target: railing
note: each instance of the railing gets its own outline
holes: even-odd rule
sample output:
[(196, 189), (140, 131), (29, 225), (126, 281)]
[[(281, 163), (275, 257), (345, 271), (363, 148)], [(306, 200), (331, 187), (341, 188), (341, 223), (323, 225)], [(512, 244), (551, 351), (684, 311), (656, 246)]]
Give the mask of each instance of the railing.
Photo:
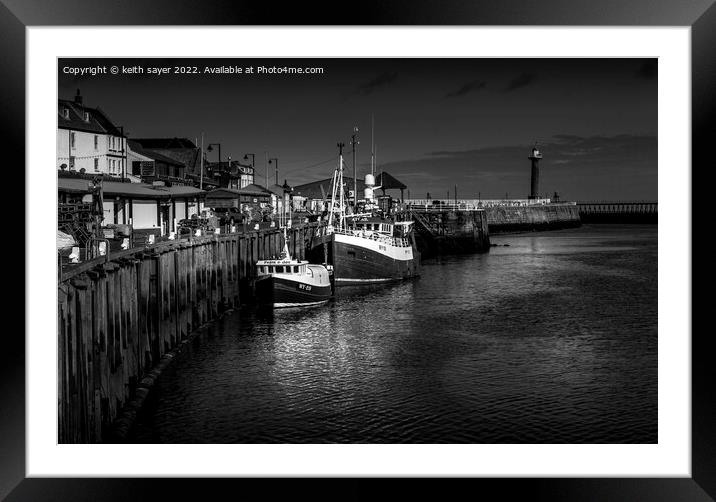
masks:
[(376, 232), (367, 233), (363, 232), (346, 230), (336, 229), (334, 228), (332, 232), (327, 232), (327, 235), (331, 233), (361, 238), (368, 240), (371, 240), (396, 247), (411, 247), (409, 240), (405, 238), (382, 235)]
[(658, 214), (658, 203), (654, 201), (611, 201), (588, 202), (585, 201), (577, 203), (580, 214)]
[(575, 205), (575, 202), (554, 202), (548, 198), (543, 199), (472, 199), (464, 200), (418, 199), (414, 199), (406, 200), (403, 204), (406, 209), (418, 210), (423, 212), (440, 211), (444, 211), (448, 210), (453, 211), (477, 211), (493, 207), (519, 207), (549, 205)]

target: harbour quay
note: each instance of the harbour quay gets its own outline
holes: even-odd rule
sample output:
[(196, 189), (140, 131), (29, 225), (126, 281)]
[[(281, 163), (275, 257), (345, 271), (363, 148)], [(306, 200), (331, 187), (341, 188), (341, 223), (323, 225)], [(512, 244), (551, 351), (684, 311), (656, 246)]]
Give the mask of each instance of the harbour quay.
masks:
[[(114, 252), (81, 263), (61, 266), (58, 284), (58, 331), (59, 443), (89, 443), (119, 441), (129, 426), (128, 418), (135, 414), (158, 375), (198, 329), (252, 298), (250, 287), (255, 274), (254, 262), (274, 256), (284, 247), (284, 235), (277, 227), (225, 234), (214, 234), (162, 242)], [(320, 225), (314, 223), (293, 226), (288, 233), (293, 256), (305, 256), (305, 242), (310, 242)]]

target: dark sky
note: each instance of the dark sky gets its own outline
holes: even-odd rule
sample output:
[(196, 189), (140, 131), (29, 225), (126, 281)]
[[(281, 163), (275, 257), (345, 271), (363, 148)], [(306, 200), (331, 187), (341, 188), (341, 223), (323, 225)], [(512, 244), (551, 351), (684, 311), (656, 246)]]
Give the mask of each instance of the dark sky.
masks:
[[(558, 191), (563, 198), (573, 200), (657, 199), (657, 67), (655, 59), (412, 59), (101, 59), (61, 59), (59, 63), (58, 97), (71, 99), (79, 87), (87, 106), (99, 106), (132, 137), (185, 137), (195, 140), (204, 132), (205, 143), (221, 143), (222, 156), (240, 160), (246, 152), (256, 153), (257, 183), (264, 183), (266, 155), (279, 158), (280, 181), (295, 185), (332, 176), (336, 163), (338, 141), (349, 143), (354, 125), (359, 128), (358, 175), (370, 172), (371, 113), (375, 122), (374, 132), (378, 170), (386, 170), (409, 186), (411, 197), (445, 197), (457, 183), (459, 198), (527, 197), (530, 185), (530, 165), (527, 157), (535, 141), (542, 151), (540, 192), (546, 196)], [(197, 66), (200, 74), (70, 75), (63, 73), (64, 66), (77, 68), (94, 66), (157, 67)], [(204, 73), (204, 67), (231, 66), (324, 67), (324, 74), (313, 75)], [(345, 158), (352, 173), (350, 153)], [(217, 160), (216, 150), (207, 158)]]

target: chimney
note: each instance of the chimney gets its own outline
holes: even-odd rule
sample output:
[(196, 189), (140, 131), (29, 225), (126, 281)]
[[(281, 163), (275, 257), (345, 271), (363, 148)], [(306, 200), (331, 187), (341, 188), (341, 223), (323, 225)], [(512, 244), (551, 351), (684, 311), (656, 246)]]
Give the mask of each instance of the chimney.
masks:
[(77, 89), (76, 95), (74, 99), (74, 102), (79, 105), (82, 105), (83, 101), (82, 97), (80, 93), (80, 89)]

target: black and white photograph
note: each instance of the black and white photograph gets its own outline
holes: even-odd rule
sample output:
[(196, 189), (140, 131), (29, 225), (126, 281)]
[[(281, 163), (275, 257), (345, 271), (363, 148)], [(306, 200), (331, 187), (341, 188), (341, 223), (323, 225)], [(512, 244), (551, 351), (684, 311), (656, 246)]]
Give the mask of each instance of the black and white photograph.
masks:
[(659, 58), (256, 58), (58, 58), (57, 63), (57, 431), (58, 443), (203, 444), (658, 444), (658, 98)]
[[(692, 301), (709, 297), (696, 286), (706, 280), (694, 261), (693, 237), (703, 238), (703, 176), (713, 156), (716, 9), (712, 0), (676, 1), (572, 2), (370, 2), (341, 10), (303, 4), (275, 5), (228, 1), (1, 0), (2, 64), (0, 103), (7, 149), (7, 194), (24, 193), (24, 204), (8, 204), (7, 271), (25, 269), (24, 292), (8, 277), (9, 299), (24, 299), (24, 337), (15, 333), (12, 303), (7, 310), (0, 412), (0, 500), (143, 500), (245, 496), (256, 489), (267, 498), (372, 500), (398, 490), (406, 498), (450, 498), (456, 493), (524, 500), (713, 500), (716, 444), (711, 336), (692, 319)], [(25, 221), (24, 244), (12, 232), (17, 214)], [(48, 204), (56, 220), (56, 238), (44, 222)]]

